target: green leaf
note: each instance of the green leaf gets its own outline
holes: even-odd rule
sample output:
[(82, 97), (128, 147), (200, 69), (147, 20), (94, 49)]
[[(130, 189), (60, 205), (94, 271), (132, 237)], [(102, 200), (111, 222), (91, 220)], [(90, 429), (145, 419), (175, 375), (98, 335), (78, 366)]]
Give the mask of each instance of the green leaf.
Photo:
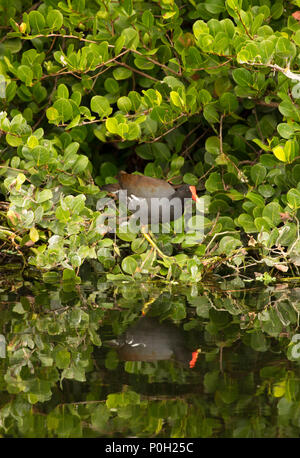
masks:
[(76, 273), (74, 269), (64, 269), (63, 272), (63, 281), (65, 282), (69, 282), (77, 284), (80, 284), (80, 278), (76, 276)]
[(208, 104), (211, 101), (212, 97), (210, 93), (205, 89), (201, 89), (198, 93), (197, 97), (198, 97), (199, 102), (204, 105)]
[(87, 167), (89, 163), (89, 159), (85, 156), (84, 155), (80, 155), (79, 157), (72, 168), (72, 172), (76, 175), (81, 173), (86, 170)]
[(120, 97), (117, 102), (117, 105), (119, 109), (120, 110), (127, 113), (131, 110), (132, 106), (132, 104), (129, 98), (125, 96), (121, 97)]
[(57, 94), (58, 98), (68, 99), (69, 97), (69, 91), (66, 85), (64, 84), (59, 84), (58, 88), (57, 89)]
[(54, 102), (53, 107), (53, 108), (57, 110), (58, 114), (58, 117), (59, 121), (65, 122), (73, 118), (73, 109), (71, 104), (70, 101), (64, 98), (60, 98)]
[(132, 27), (128, 27), (128, 28), (123, 29), (121, 33), (121, 36), (124, 36), (125, 40), (124, 45), (126, 48), (135, 49), (136, 49), (139, 43), (139, 35), (137, 31), (137, 30)]
[(53, 9), (48, 12), (46, 20), (47, 21), (47, 25), (53, 30), (58, 30), (62, 27), (63, 23), (63, 17), (62, 13), (59, 10)]
[(140, 125), (135, 122), (131, 122), (129, 123), (128, 124), (128, 131), (125, 137), (127, 140), (131, 141), (139, 139), (141, 135), (141, 130)]
[(82, 265), (82, 260), (78, 253), (71, 253), (69, 256), (69, 260), (73, 268), (80, 267), (81, 263)]
[(274, 189), (270, 184), (264, 184), (259, 186), (258, 185), (258, 190), (261, 195), (266, 199), (274, 195), (275, 190)]
[(7, 134), (6, 137), (6, 142), (11, 146), (16, 147), (23, 144), (23, 140), (19, 136), (10, 134)]
[(296, 132), (300, 130), (300, 126), (298, 124), (294, 125), (295, 123), (293, 124), (281, 123), (277, 125), (277, 130), (281, 137), (286, 139), (290, 139)]
[(91, 415), (91, 421), (93, 428), (94, 428), (98, 431), (105, 430), (110, 414), (108, 408), (104, 405), (99, 404), (92, 412)]
[(71, 359), (71, 355), (69, 351), (67, 350), (60, 350), (56, 352), (55, 353), (55, 360), (56, 366), (60, 369), (64, 369), (68, 367), (69, 367)]
[(246, 198), (250, 200), (252, 202), (257, 206), (259, 207), (263, 207), (265, 206), (265, 202), (261, 195), (258, 194), (254, 192), (251, 191), (247, 193)]
[(170, 96), (172, 102), (175, 106), (180, 108), (184, 108), (184, 102), (178, 93), (174, 91), (171, 91)]
[(122, 2), (123, 6), (123, 7), (126, 12), (129, 16), (131, 16), (133, 11), (133, 0), (125, 0)]
[(113, 110), (110, 106), (109, 102), (106, 97), (100, 96), (96, 96), (92, 97), (90, 105), (91, 106), (91, 110), (98, 113), (100, 117), (100, 119), (104, 119), (102, 118), (107, 117), (112, 113)]
[(257, 229), (254, 223), (254, 221), (251, 215), (245, 213), (241, 213), (238, 218), (237, 221), (238, 221), (238, 225), (242, 227), (246, 233), (250, 233), (257, 232)]
[(276, 1), (271, 7), (271, 14), (273, 19), (276, 20), (280, 18), (284, 11), (284, 7), (281, 1)]
[(161, 162), (162, 161), (167, 161), (170, 159), (171, 155), (170, 150), (167, 145), (161, 142), (155, 142), (152, 146), (152, 150), (155, 158)]
[(288, 162), (292, 162), (298, 155), (299, 151), (299, 146), (298, 141), (293, 139), (294, 140), (288, 140), (285, 145), (284, 148), (284, 153)]
[(220, 101), (220, 105), (223, 110), (228, 113), (231, 113), (237, 111), (239, 106), (239, 103), (236, 96), (234, 94), (227, 92), (226, 92), (222, 94), (219, 100)]
[(39, 144), (39, 141), (36, 136), (32, 135), (30, 137), (29, 136), (27, 140), (27, 144), (31, 149), (33, 148)]
[(116, 57), (119, 54), (124, 46), (125, 41), (125, 37), (122, 35), (120, 35), (117, 39), (115, 43), (115, 50), (114, 52)]
[(250, 172), (253, 183), (254, 181), (255, 186), (257, 186), (263, 182), (266, 176), (267, 172), (266, 168), (261, 164), (256, 164), (251, 168)]
[(288, 191), (287, 196), (288, 205), (294, 210), (300, 208), (300, 191), (297, 189), (293, 188)]
[(137, 68), (143, 70), (148, 70), (148, 71), (154, 68), (155, 67), (154, 63), (150, 61), (145, 57), (141, 56), (137, 56), (134, 60), (134, 63)]
[(278, 145), (272, 149), (272, 150), (274, 154), (277, 158), (278, 159), (283, 162), (291, 162), (297, 157), (299, 150), (299, 146), (297, 141), (295, 140), (288, 140), (284, 146)]
[(207, 24), (203, 21), (201, 20), (197, 20), (193, 25), (193, 32), (195, 36), (196, 39), (198, 40), (202, 34), (209, 34), (209, 28)]
[(70, 217), (70, 213), (68, 209), (63, 209), (60, 205), (56, 210), (55, 215), (57, 219), (65, 223), (67, 223)]
[(107, 118), (105, 122), (105, 126), (108, 131), (113, 134), (118, 134), (119, 130), (119, 124), (116, 118), (114, 117), (112, 118)]
[(35, 243), (36, 242), (39, 240), (39, 234), (36, 228), (35, 227), (31, 227), (33, 228), (30, 228), (30, 231), (29, 236), (31, 241)]
[(115, 79), (111, 78), (107, 78), (104, 83), (104, 87), (107, 92), (111, 94), (115, 94), (119, 92), (119, 85), (117, 81)]
[(221, 254), (226, 253), (224, 254), (229, 255), (231, 254), (235, 251), (237, 247), (242, 246), (242, 242), (238, 239), (231, 236), (224, 236), (226, 237), (222, 237), (219, 244), (218, 252)]
[(38, 11), (37, 11), (33, 10), (35, 11), (30, 11), (29, 16), (28, 14), (29, 21), (31, 28), (34, 33), (40, 33), (43, 29), (45, 26), (45, 20), (43, 15)]
[(205, 186), (207, 190), (208, 191), (212, 193), (213, 192), (221, 190), (223, 191), (224, 189), (223, 183), (220, 174), (217, 172), (213, 172), (213, 174), (212, 172), (207, 180), (206, 179)]
[(36, 202), (41, 203), (46, 201), (52, 199), (53, 195), (52, 191), (49, 189), (45, 189), (41, 191), (37, 191), (36, 200)]
[(290, 100), (285, 99), (283, 102), (281, 102), (278, 108), (281, 114), (290, 120), (293, 121), (299, 122), (300, 120), (300, 110), (298, 105), (294, 103)]
[(22, 81), (27, 85), (31, 85), (31, 84), (33, 77), (33, 73), (30, 67), (26, 65), (21, 65), (18, 67), (17, 74), (18, 78)]
[(141, 238), (136, 238), (136, 239), (132, 241), (131, 246), (132, 251), (135, 253), (140, 254), (145, 252), (148, 247), (148, 244), (144, 237), (139, 237)]
[(58, 272), (50, 271), (52, 272), (47, 272), (43, 274), (43, 280), (45, 283), (56, 284), (58, 281), (59, 283), (60, 276)]
[(280, 215), (280, 212), (282, 212), (282, 209), (280, 205), (276, 202), (271, 202), (265, 206), (263, 210), (262, 216), (267, 218), (270, 222), (276, 226), (282, 222)]
[(125, 272), (132, 275), (136, 272), (138, 266), (137, 262), (133, 256), (127, 256), (127, 257), (123, 259), (121, 264), (122, 268), (124, 271)]
[(271, 230), (273, 225), (272, 224), (270, 221), (265, 218), (261, 217), (256, 217), (254, 221), (256, 227), (259, 232), (262, 231), (267, 231), (267, 232)]
[(132, 71), (129, 69), (122, 67), (118, 67), (113, 70), (113, 75), (116, 81), (117, 80), (124, 80), (130, 78), (132, 75)]
[(250, 342), (251, 347), (256, 351), (263, 352), (267, 351), (268, 347), (265, 335), (260, 331), (256, 331), (258, 332), (251, 333), (251, 337)]
[(219, 115), (214, 105), (210, 104), (204, 107), (203, 112), (204, 118), (211, 124), (218, 123), (219, 121)]
[(35, 147), (34, 147), (32, 151), (32, 157), (35, 161), (37, 166), (39, 166), (46, 165), (49, 161), (51, 156), (51, 152), (46, 148), (43, 146), (39, 145)]
[(49, 107), (46, 111), (46, 115), (49, 121), (53, 121), (58, 119), (59, 118), (59, 114), (58, 110), (53, 107)]
[(281, 57), (287, 57), (291, 60), (296, 54), (297, 53), (295, 44), (288, 38), (282, 36), (278, 38), (276, 45), (276, 54), (280, 56)]
[(232, 71), (232, 75), (234, 80), (239, 86), (244, 87), (251, 87), (252, 85), (253, 78), (251, 72), (244, 68), (237, 68)]
[(143, 14), (142, 17), (142, 21), (145, 26), (149, 29), (151, 29), (154, 24), (154, 17), (151, 11), (147, 9), (146, 9)]
[(219, 137), (215, 136), (210, 136), (212, 137), (208, 137), (205, 142), (205, 150), (212, 154), (216, 155), (220, 153), (220, 141)]
[(183, 177), (184, 184), (185, 183), (186, 183), (190, 185), (194, 185), (194, 186), (198, 185), (198, 179), (194, 174), (190, 173), (186, 173)]
[(112, 177), (116, 176), (118, 171), (116, 165), (111, 162), (105, 162), (101, 164), (100, 172), (103, 177)]

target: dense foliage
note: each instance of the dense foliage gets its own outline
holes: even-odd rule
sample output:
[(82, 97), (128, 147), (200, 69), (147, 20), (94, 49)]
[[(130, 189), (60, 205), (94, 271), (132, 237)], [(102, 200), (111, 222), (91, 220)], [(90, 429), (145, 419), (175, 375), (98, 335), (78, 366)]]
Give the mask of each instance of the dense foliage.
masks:
[[(201, 285), (183, 286), (128, 283), (113, 286), (86, 272), (89, 279), (79, 288), (64, 281), (61, 286), (24, 282), (21, 276), (11, 275), (11, 285), (7, 285), (7, 278), (0, 282), (0, 327), (6, 338), (6, 350), (0, 344), (0, 435), (7, 437), (272, 437), (299, 437), (299, 411), (300, 389), (299, 367), (300, 335), (297, 330), (299, 319), (299, 288), (290, 291), (279, 286), (247, 291), (239, 279), (210, 288)], [(107, 340), (119, 335), (141, 316), (141, 311), (149, 301), (148, 315), (172, 322), (185, 329), (186, 348), (201, 350), (194, 369), (185, 368), (173, 361), (121, 361), (116, 352), (105, 345)]]
[[(164, 0), (159, 1), (47, 0), (40, 2), (1, 0), (0, 5), (0, 137), (1, 216), (1, 257), (7, 264), (13, 255), (45, 272), (45, 277), (56, 279), (55, 269), (63, 269), (65, 278), (77, 278), (79, 267), (87, 260), (98, 260), (98, 270), (112, 278), (141, 277), (145, 274), (188, 281), (199, 281), (207, 271), (222, 265), (239, 274), (252, 264), (263, 280), (271, 282), (273, 276), (298, 275), (300, 247), (298, 210), (300, 206), (299, 115), (299, 70), (300, 23), (293, 15), (300, 1), (238, 0), (209, 0), (205, 2)], [(100, 186), (114, 181), (119, 169), (136, 170), (147, 175), (167, 179), (176, 184), (185, 182), (205, 191), (205, 238), (200, 245), (186, 234), (174, 233), (158, 235), (151, 245), (142, 234), (103, 234), (97, 227), (96, 201), (105, 195)]]
[[(147, 436), (154, 437), (299, 437), (299, 289), (288, 292), (283, 285), (253, 292), (245, 289), (254, 278), (267, 284), (274, 280), (299, 276), (300, 254), (299, 213), (300, 206), (299, 101), (300, 0), (207, 0), (203, 2), (174, 0), (83, 0), (43, 1), (0, 0), (0, 275), (0, 374), (0, 434), (7, 437)], [(97, 202), (108, 195), (101, 186), (115, 182), (117, 172), (121, 169), (167, 180), (176, 185), (183, 183), (197, 186), (205, 207), (205, 237), (200, 244), (187, 233), (180, 233), (173, 222), (169, 233), (107, 233), (99, 229), (98, 218), (109, 215), (109, 208), (97, 208)], [(189, 349), (201, 349), (194, 370), (185, 369), (173, 361), (141, 362), (120, 362), (117, 352), (101, 343), (119, 335), (143, 313), (185, 329)], [(235, 279), (208, 287), (201, 282), (212, 271)], [(156, 281), (142, 284), (149, 277)]]

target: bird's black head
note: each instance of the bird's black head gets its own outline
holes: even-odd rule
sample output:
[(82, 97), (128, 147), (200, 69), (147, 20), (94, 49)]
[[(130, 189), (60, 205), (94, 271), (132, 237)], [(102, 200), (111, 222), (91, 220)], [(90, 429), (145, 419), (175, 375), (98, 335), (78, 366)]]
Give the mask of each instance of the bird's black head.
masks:
[(197, 198), (196, 190), (195, 186), (191, 186), (187, 184), (184, 184), (178, 188), (172, 196), (172, 198), (174, 197), (178, 197), (182, 199), (187, 198), (191, 198), (194, 200), (198, 199)]

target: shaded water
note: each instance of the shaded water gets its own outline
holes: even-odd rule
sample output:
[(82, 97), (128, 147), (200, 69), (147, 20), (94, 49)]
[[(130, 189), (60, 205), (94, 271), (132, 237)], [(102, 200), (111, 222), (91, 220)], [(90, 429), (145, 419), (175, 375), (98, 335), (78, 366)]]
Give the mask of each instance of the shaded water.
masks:
[(108, 283), (89, 272), (80, 286), (70, 283), (44, 284), (39, 281), (25, 281), (17, 276), (0, 280), (0, 333), (7, 344), (4, 352), (0, 341), (0, 434), (4, 437), (210, 437), (300, 437), (300, 343), (299, 316), (300, 308), (300, 288), (249, 286), (238, 278), (209, 285), (195, 284), (191, 286), (162, 283)]

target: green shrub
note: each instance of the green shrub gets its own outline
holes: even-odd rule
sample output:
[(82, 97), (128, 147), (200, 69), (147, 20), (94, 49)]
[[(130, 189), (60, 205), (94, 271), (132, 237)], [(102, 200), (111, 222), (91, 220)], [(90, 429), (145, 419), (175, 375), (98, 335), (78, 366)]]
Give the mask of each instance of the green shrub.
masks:
[[(128, 275), (139, 278), (143, 273), (199, 281), (206, 270), (223, 263), (221, 257), (225, 255), (227, 264), (238, 272), (249, 261), (248, 250), (256, 251), (264, 269), (275, 268), (277, 274), (298, 272), (300, 189), (299, 185), (300, 79), (297, 72), (299, 65), (300, 25), (292, 14), (299, 2), (234, 0), (183, 3), (179, 0), (145, 1), (126, 0), (118, 2), (84, 0), (62, 1), (46, 0), (32, 6), (31, 2), (0, 0), (0, 69), (1, 111), (0, 115), (1, 189), (10, 209), (4, 208), (0, 236), (4, 241), (4, 249), (13, 250), (26, 261), (42, 270), (61, 268), (76, 271), (86, 259), (98, 259), (109, 276)], [(200, 245), (187, 235), (162, 234), (153, 245), (135, 242), (136, 234), (126, 240), (118, 235), (115, 242), (97, 230), (96, 200), (104, 195), (100, 189), (102, 185), (113, 182), (117, 169), (137, 170), (147, 175), (195, 185), (206, 190), (206, 237)], [(249, 234), (244, 248), (240, 238), (241, 230)], [(130, 269), (123, 259), (129, 255)]]

